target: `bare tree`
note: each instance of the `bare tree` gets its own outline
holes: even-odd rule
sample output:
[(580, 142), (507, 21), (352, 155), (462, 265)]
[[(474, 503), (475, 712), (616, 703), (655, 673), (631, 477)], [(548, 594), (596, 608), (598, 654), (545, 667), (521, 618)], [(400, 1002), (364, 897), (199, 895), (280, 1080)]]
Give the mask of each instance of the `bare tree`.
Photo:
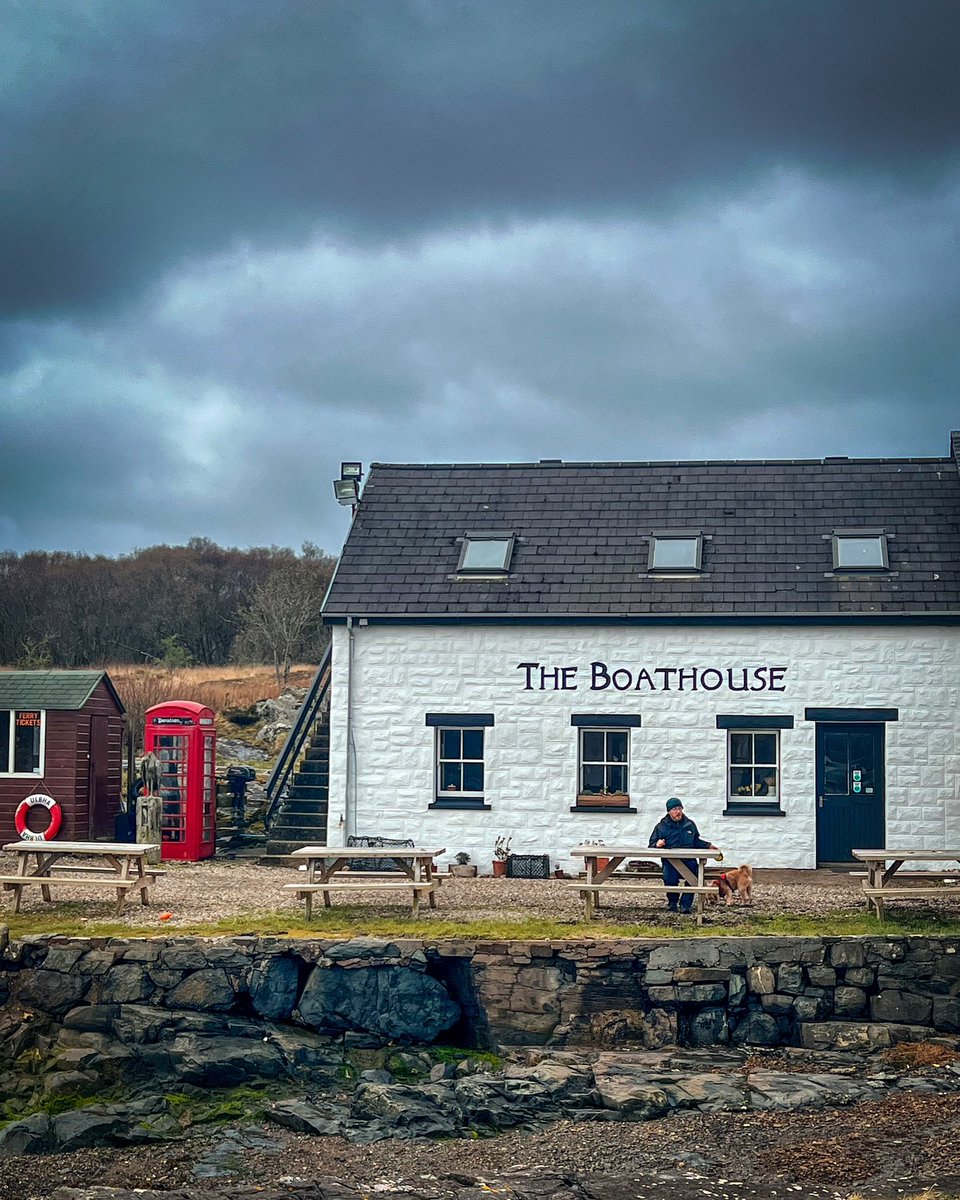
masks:
[(249, 604), (239, 612), (240, 629), (239, 640), (244, 655), (259, 661), (272, 660), (278, 685), (282, 688), (287, 685), (292, 664), (300, 659), (304, 649), (314, 634), (319, 621), (319, 610), (329, 573), (308, 569), (303, 561), (292, 560), (276, 569), (264, 580), (254, 586)]

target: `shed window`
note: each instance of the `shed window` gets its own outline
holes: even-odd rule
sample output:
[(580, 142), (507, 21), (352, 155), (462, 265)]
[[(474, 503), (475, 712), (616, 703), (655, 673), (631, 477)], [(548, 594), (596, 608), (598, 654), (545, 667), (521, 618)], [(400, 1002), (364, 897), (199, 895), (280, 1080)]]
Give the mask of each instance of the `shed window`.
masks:
[(38, 710), (2, 710), (0, 714), (0, 775), (38, 775), (42, 773), (42, 757), (45, 723), (45, 712)]
[(666, 573), (692, 573), (701, 571), (702, 547), (702, 536), (699, 532), (681, 531), (664, 531), (651, 534), (648, 567), (649, 572)]
[(834, 570), (847, 571), (886, 570), (889, 566), (886, 535), (881, 531), (864, 530), (858, 531), (837, 531), (832, 534), (833, 548)]
[(500, 533), (490, 533), (478, 532), (466, 534), (463, 539), (458, 572), (470, 574), (508, 574), (514, 546), (515, 536), (512, 532)]

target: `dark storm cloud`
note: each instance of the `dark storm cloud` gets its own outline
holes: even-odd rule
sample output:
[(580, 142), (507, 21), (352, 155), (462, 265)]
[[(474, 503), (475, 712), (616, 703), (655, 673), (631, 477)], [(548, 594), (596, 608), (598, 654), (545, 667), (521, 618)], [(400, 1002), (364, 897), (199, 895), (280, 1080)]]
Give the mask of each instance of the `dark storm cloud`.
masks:
[(955, 55), (960, 36), (960, 6), (952, 0), (808, 0), (583, 4), (552, 0), (367, 4), (310, 0), (182, 0), (176, 3), (17, 5), (6, 41), (2, 147), (5, 181), (0, 197), (0, 312), (78, 314), (116, 302), (175, 261), (221, 249), (237, 237), (290, 243), (317, 225), (378, 243), (446, 226), (575, 212), (601, 215), (655, 211), (683, 194), (721, 187), (773, 164), (806, 163), (838, 174), (939, 172), (955, 156), (960, 104)]
[(346, 520), (329, 493), (340, 459), (427, 461), (943, 454), (957, 421), (960, 173), (960, 5), (954, 0), (350, 0), (60, 0), (56, 5), (10, 0), (0, 31), (0, 546), (112, 552), (204, 535), (226, 544), (339, 545)]

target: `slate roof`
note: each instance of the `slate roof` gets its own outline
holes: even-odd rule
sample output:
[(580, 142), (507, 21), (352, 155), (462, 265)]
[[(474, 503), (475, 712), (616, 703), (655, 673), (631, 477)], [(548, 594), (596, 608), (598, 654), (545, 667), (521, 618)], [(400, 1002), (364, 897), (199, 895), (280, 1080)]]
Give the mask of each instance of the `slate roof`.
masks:
[[(401, 619), (624, 619), (788, 617), (960, 618), (960, 434), (954, 433), (951, 457), (853, 460), (560, 463), (477, 465), (373, 465), (323, 609), (327, 623), (353, 617)], [(480, 530), (514, 532), (518, 537), (508, 579), (491, 581), (456, 577), (463, 534)], [(703, 531), (702, 575), (693, 579), (652, 576), (647, 572), (649, 534), (666, 528)], [(835, 528), (871, 528), (888, 533), (889, 571), (871, 575), (834, 573), (830, 535)]]
[(108, 690), (115, 699), (120, 711), (124, 712), (124, 707), (108, 675), (100, 670), (24, 670), (20, 671), (0, 671), (0, 709), (80, 710), (85, 705), (101, 680), (105, 680)]

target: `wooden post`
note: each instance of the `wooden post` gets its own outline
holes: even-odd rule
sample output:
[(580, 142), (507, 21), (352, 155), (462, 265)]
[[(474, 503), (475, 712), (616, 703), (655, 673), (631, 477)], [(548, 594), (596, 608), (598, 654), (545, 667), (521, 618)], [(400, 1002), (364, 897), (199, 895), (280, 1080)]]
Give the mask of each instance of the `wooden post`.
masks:
[(156, 865), (161, 861), (161, 797), (153, 795), (144, 795), (139, 797), (137, 801), (136, 824), (136, 839), (138, 843), (156, 843), (158, 848), (147, 852), (146, 859), (149, 864)]

